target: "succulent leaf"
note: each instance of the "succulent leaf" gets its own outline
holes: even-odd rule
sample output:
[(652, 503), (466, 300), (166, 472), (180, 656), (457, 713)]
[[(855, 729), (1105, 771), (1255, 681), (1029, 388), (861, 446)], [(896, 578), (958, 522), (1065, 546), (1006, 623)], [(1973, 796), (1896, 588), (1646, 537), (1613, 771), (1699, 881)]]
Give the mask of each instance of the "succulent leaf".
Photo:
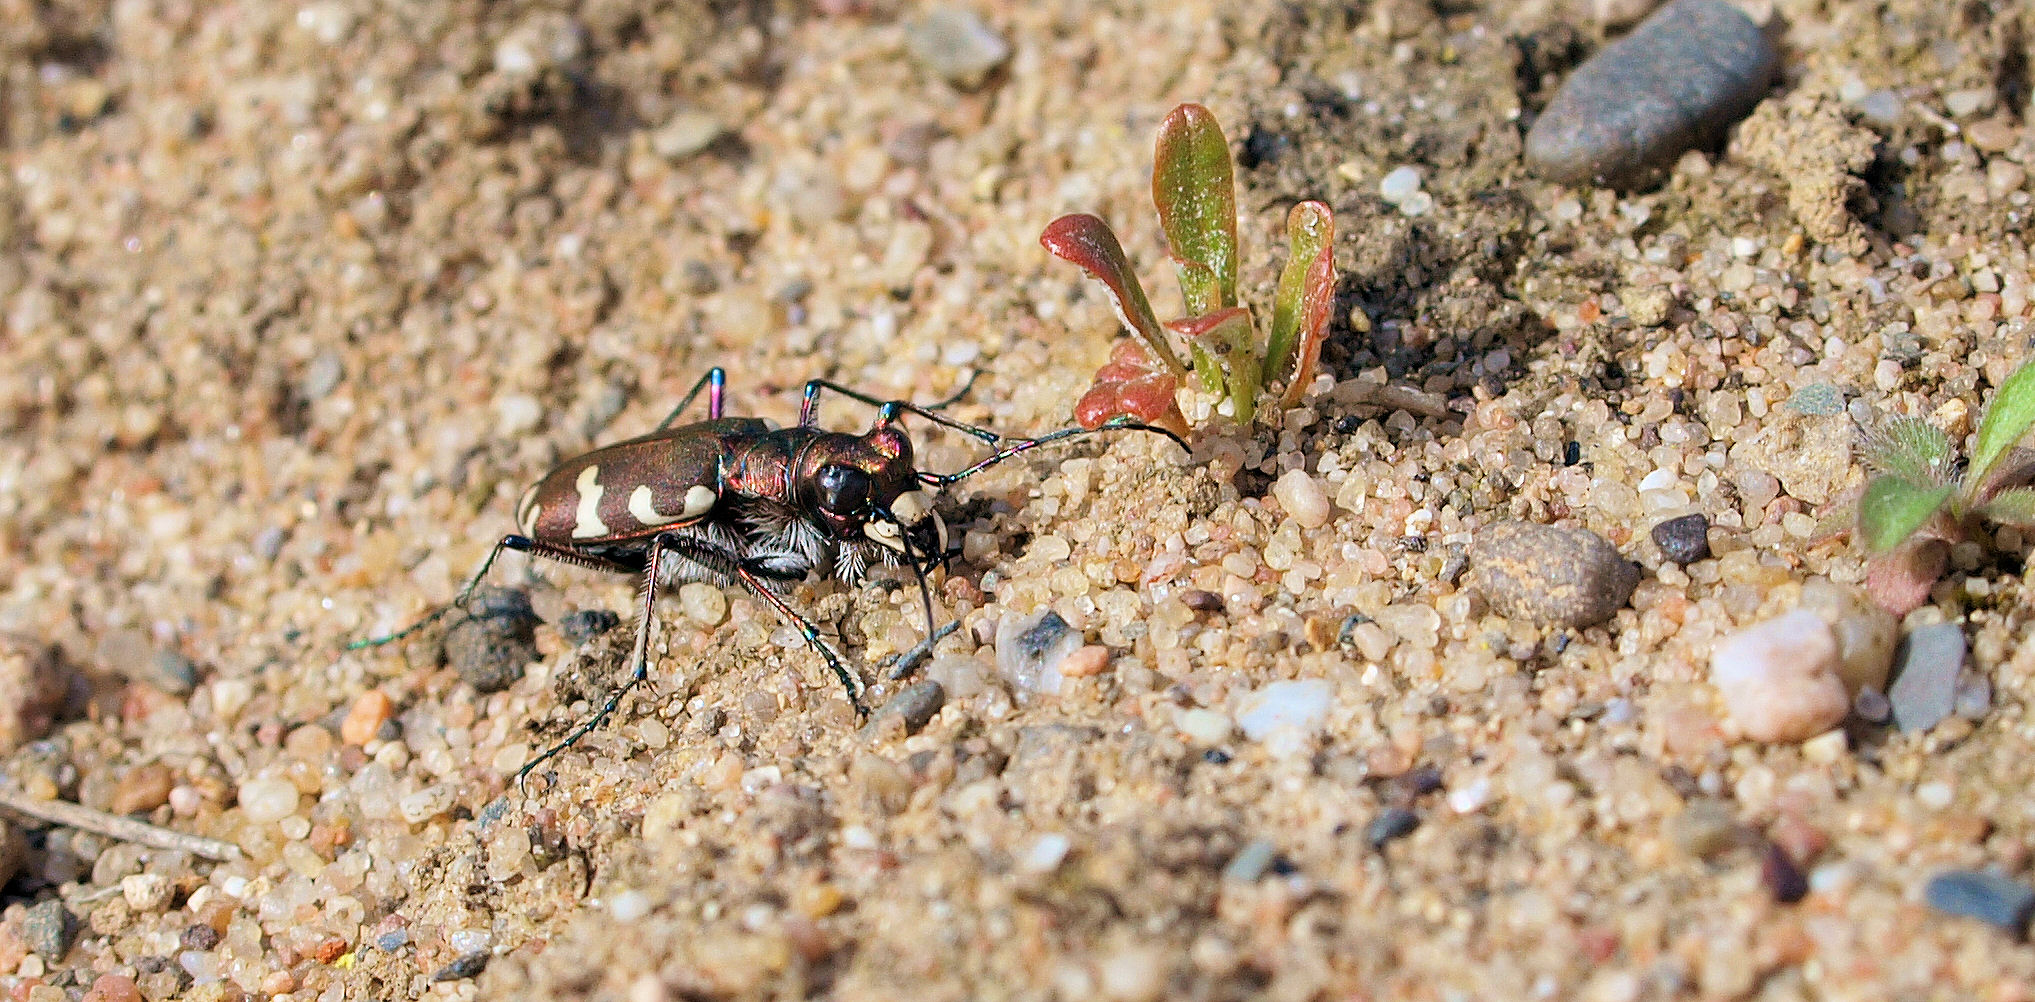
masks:
[(1196, 351), (1197, 361), (1204, 355), (1223, 360), (1225, 388), (1232, 401), (1234, 417), (1241, 424), (1248, 424), (1255, 415), (1256, 396), (1260, 388), (1261, 376), (1260, 363), (1253, 349), (1253, 327), (1249, 311), (1240, 307), (1231, 307), (1198, 316), (1178, 319), (1168, 323), (1167, 327), (1183, 336)]
[(1202, 315), (1236, 304), (1237, 246), (1236, 202), (1233, 167), (1227, 143), (1213, 115), (1202, 105), (1190, 103), (1177, 106), (1162, 123), (1156, 146), (1152, 195), (1176, 265), (1189, 315)]
[(1295, 205), (1287, 222), (1290, 254), (1281, 276), (1265, 358), (1265, 371), (1270, 380), (1292, 375), (1280, 405), (1288, 408), (1297, 404), (1311, 382), (1333, 307), (1336, 275), (1333, 259), (1333, 212), (1322, 202), (1308, 201)]
[(1105, 287), (1121, 322), (1144, 342), (1146, 349), (1176, 374), (1185, 374), (1186, 368), (1169, 346), (1143, 289), (1130, 265), (1118, 239), (1106, 222), (1090, 214), (1078, 213), (1062, 216), (1052, 221), (1041, 234), (1040, 242), (1049, 252), (1082, 268)]

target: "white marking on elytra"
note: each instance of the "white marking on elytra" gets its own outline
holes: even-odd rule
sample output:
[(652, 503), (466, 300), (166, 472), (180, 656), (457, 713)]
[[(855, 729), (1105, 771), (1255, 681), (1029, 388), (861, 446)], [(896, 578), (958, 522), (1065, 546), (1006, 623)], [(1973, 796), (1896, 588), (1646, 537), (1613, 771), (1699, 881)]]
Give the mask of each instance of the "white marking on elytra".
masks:
[(597, 507), (605, 489), (597, 483), (599, 464), (592, 464), (582, 470), (576, 479), (575, 486), (578, 492), (578, 506), (572, 532), (573, 538), (587, 538), (603, 536), (609, 534), (609, 528), (599, 515)]
[(522, 494), (517, 504), (515, 517), (519, 530), (526, 535), (534, 535), (536, 524), (542, 513), (542, 506), (535, 503), (538, 485), (533, 485)]
[(653, 504), (653, 491), (649, 485), (638, 485), (629, 497), (628, 512), (646, 527), (656, 527), (678, 521), (686, 517), (683, 512), (672, 515), (664, 515), (656, 511)]
[(694, 518), (704, 515), (713, 508), (719, 497), (712, 488), (697, 484), (687, 489), (680, 518)]

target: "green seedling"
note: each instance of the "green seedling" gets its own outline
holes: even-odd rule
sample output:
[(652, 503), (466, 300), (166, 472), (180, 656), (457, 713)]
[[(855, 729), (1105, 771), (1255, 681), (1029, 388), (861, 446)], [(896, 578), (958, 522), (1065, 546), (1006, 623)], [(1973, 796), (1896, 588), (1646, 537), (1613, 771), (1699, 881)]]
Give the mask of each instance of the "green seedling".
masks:
[[(1228, 144), (1211, 112), (1191, 102), (1175, 108), (1162, 123), (1155, 150), (1153, 197), (1185, 301), (1186, 315), (1161, 325), (1114, 231), (1100, 218), (1082, 212), (1052, 220), (1039, 239), (1050, 252), (1081, 267), (1105, 287), (1120, 319), (1136, 340), (1120, 343), (1076, 407), (1076, 420), (1089, 429), (1120, 415), (1186, 433), (1176, 394), (1190, 370), (1206, 391), (1228, 398), (1235, 421), (1248, 426), (1273, 385), (1285, 381), (1280, 407), (1297, 405), (1313, 379), (1334, 298), (1333, 216), (1325, 204), (1310, 200), (1295, 205), (1286, 221), (1289, 249), (1263, 336), (1251, 311), (1237, 302), (1238, 249), (1234, 171)], [(1181, 338), (1187, 352), (1177, 352), (1168, 331)]]
[(2001, 386), (1980, 423), (1970, 464), (1959, 473), (1955, 445), (1947, 434), (1919, 417), (1890, 417), (1866, 437), (1861, 458), (1874, 471), (1857, 505), (1857, 535), (1869, 552), (1867, 588), (1879, 604), (1901, 615), (1925, 603), (1931, 589), (1947, 568), (1951, 545), (1965, 540), (1986, 541), (1990, 537), (1979, 530), (1985, 522), (2028, 528), (2035, 524), (2035, 454), (2016, 445), (2035, 422), (2035, 364), (2023, 364)]

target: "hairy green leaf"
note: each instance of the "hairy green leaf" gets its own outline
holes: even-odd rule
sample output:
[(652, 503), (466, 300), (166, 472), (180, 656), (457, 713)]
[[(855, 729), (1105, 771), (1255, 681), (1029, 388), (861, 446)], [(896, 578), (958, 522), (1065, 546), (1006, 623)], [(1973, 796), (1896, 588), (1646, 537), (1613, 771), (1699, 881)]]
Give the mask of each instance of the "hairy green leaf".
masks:
[(1893, 475), (1880, 475), (1869, 482), (1859, 503), (1859, 528), (1870, 551), (1877, 553), (1889, 552), (1921, 528), (1945, 504), (1954, 490), (1953, 486), (1919, 483)]
[(2023, 364), (2000, 386), (1980, 425), (1969, 475), (1972, 483), (1982, 485), (1998, 460), (2025, 435), (2035, 420), (2035, 364)]
[(1995, 522), (2018, 527), (2035, 527), (2035, 488), (2019, 487), (2000, 492), (1985, 503), (1979, 510), (1985, 517)]
[(1050, 252), (1077, 265), (1103, 284), (1122, 323), (1143, 341), (1147, 349), (1177, 375), (1188, 371), (1168, 343), (1146, 295), (1112, 229), (1101, 219), (1088, 213), (1063, 215), (1049, 223), (1040, 236), (1040, 242)]
[(1334, 225), (1332, 211), (1322, 202), (1308, 201), (1295, 205), (1287, 220), (1290, 255), (1281, 275), (1266, 354), (1266, 369), (1269, 378), (1292, 377), (1282, 398), (1282, 407), (1297, 405), (1312, 378), (1333, 307), (1336, 278), (1333, 256)]
[(1179, 274), (1188, 315), (1202, 315), (1235, 305), (1238, 242), (1233, 167), (1227, 143), (1213, 115), (1201, 105), (1190, 103), (1177, 106), (1163, 121), (1156, 144), (1152, 195)]
[(1861, 459), (1871, 470), (1922, 484), (1942, 484), (1949, 483), (1955, 448), (1947, 434), (1925, 420), (1908, 416), (1894, 416), (1883, 421), (1867, 435), (1861, 447)]

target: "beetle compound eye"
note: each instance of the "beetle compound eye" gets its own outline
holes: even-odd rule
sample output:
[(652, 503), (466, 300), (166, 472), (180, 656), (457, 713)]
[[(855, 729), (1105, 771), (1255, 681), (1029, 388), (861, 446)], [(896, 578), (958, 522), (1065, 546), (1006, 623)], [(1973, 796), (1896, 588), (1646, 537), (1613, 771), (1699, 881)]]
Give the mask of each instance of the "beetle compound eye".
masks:
[(816, 478), (819, 505), (823, 511), (838, 516), (849, 516), (862, 511), (868, 502), (870, 483), (867, 474), (856, 468), (839, 464), (822, 467)]

